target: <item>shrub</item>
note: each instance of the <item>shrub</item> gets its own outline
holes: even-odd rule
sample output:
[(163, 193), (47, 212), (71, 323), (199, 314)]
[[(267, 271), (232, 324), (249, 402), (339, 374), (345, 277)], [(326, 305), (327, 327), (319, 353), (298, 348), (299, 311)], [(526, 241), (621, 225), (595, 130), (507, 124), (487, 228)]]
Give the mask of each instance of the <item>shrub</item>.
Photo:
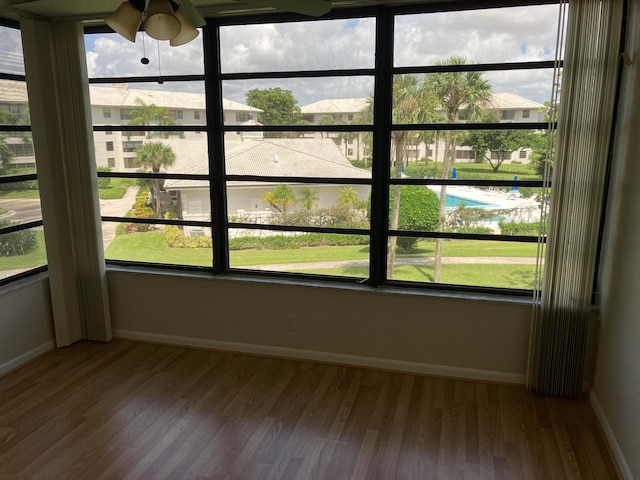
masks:
[[(36, 233), (31, 230), (24, 230), (1, 235), (0, 236), (0, 257), (4, 257), (24, 255), (30, 253), (35, 249), (37, 244)], [(0, 228), (4, 228), (10, 226), (10, 221), (0, 221)]]
[(461, 206), (452, 211), (448, 211), (446, 214), (446, 226), (448, 231), (463, 233), (487, 233), (487, 232), (473, 231), (473, 229), (484, 229), (491, 233), (491, 229), (482, 226), (481, 224), (491, 219), (496, 213), (485, 209), (470, 207), (465, 207), (461, 205)]
[[(148, 206), (145, 198), (136, 199), (136, 201), (130, 213), (130, 218), (154, 218), (155, 216), (153, 209)], [(123, 232), (127, 234), (131, 233), (152, 231), (154, 228), (153, 224), (125, 223), (123, 227)]]
[(362, 235), (352, 235), (308, 233), (299, 235), (275, 235), (264, 237), (246, 236), (233, 238), (229, 239), (229, 250), (260, 249), (272, 249), (276, 250), (295, 249), (303, 247), (324, 246), (369, 245), (369, 240), (368, 236)]
[(500, 222), (499, 224), (501, 231), (502, 235), (532, 235), (536, 236), (539, 234), (540, 222), (521, 223), (511, 222)]
[[(311, 211), (302, 210), (286, 213), (286, 225), (305, 226), (329, 227), (348, 228), (369, 228), (369, 223), (366, 217), (361, 210), (351, 209), (344, 207), (335, 206), (327, 208), (313, 210)], [(270, 223), (274, 224), (283, 224), (282, 214), (276, 214)]]
[(193, 237), (189, 237), (184, 235), (179, 227), (172, 225), (165, 226), (165, 240), (168, 247), (179, 248), (212, 248), (212, 238), (210, 237), (200, 235)]
[[(98, 177), (98, 188), (107, 188), (110, 186), (111, 182), (112, 179), (107, 177)], [(108, 167), (97, 167), (97, 171), (100, 172), (110, 172), (112, 168)]]
[[(403, 185), (401, 189), (398, 229), (412, 231), (417, 230), (432, 231), (437, 228), (439, 217), (439, 200), (437, 195), (427, 187), (419, 185)], [(411, 237), (399, 237), (397, 243), (401, 253), (412, 253), (418, 239)], [(392, 214), (394, 195), (394, 188), (392, 188), (390, 194), (390, 218)]]

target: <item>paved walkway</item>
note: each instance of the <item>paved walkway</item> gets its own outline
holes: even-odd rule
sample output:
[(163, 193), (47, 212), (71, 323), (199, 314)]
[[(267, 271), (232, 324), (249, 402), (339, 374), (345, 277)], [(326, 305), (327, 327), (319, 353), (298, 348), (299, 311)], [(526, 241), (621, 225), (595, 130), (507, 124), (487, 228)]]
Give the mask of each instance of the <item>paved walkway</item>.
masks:
[[(369, 260), (339, 260), (335, 261), (311, 262), (288, 263), (284, 264), (254, 265), (238, 267), (245, 269), (275, 271), (291, 271), (314, 269), (354, 267), (367, 267), (369, 264)], [(442, 257), (442, 264), (487, 264), (536, 265), (536, 258), (528, 257)], [(434, 259), (426, 257), (412, 257), (408, 258), (397, 258), (394, 265), (429, 265), (434, 263)]]
[[(136, 198), (139, 187), (137, 186), (130, 186), (125, 193), (122, 198), (111, 200), (100, 200), (100, 208), (102, 216), (124, 216), (131, 208)], [(113, 222), (102, 222), (103, 245), (105, 250), (115, 237), (116, 228), (118, 224)]]

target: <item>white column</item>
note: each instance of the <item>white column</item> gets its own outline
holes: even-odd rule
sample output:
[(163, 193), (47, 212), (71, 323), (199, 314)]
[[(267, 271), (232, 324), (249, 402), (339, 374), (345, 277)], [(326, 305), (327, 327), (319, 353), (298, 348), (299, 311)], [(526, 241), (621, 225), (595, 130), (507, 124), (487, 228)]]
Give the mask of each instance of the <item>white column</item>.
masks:
[(82, 29), (79, 23), (49, 23), (33, 20), (22, 20), (21, 25), (29, 103), (36, 156), (48, 261), (57, 346), (68, 345), (80, 339), (107, 341), (111, 339), (111, 327), (101, 230), (86, 64)]

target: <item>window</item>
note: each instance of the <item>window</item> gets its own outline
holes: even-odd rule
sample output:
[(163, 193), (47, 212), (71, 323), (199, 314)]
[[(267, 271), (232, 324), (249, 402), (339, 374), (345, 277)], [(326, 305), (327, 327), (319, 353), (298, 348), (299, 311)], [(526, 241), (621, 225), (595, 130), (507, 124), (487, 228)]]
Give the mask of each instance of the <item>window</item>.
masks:
[[(126, 157), (123, 163), (133, 177), (147, 184), (146, 195), (153, 215), (132, 221), (110, 216), (109, 223), (135, 224), (133, 233), (152, 232), (180, 246), (202, 241), (204, 252), (184, 263), (213, 269), (214, 273), (232, 272), (356, 282), (371, 285), (420, 286), (471, 291), (524, 293), (532, 288), (539, 227), (513, 227), (524, 235), (511, 235), (503, 223), (536, 223), (539, 206), (534, 199), (544, 186), (528, 163), (504, 165), (514, 151), (528, 152), (535, 147), (529, 137), (549, 135), (547, 123), (521, 122), (511, 101), (519, 98), (543, 104), (553, 85), (557, 5), (514, 6), (507, 1), (508, 8), (456, 9), (448, 13), (427, 3), (407, 9), (381, 9), (374, 16), (323, 20), (264, 17), (217, 19), (205, 28), (215, 29), (219, 45), (203, 45), (221, 69), (206, 75), (207, 100), (220, 108), (222, 120), (193, 128), (182, 124), (156, 133), (150, 125), (144, 142), (123, 141), (123, 151), (169, 147), (176, 157), (159, 168)], [(131, 251), (105, 249), (109, 262), (166, 263), (160, 251), (155, 257), (131, 241)], [(170, 106), (202, 80), (201, 73), (181, 75), (179, 82), (167, 81), (161, 86)], [(465, 85), (479, 79), (472, 94), (452, 106), (442, 86), (452, 79)], [(336, 55), (327, 42), (314, 41), (305, 57), (294, 54), (314, 33), (351, 47)], [(239, 59), (236, 51), (256, 52), (256, 39), (263, 41), (264, 32), (274, 32), (267, 43), (279, 54)], [(304, 244), (336, 255), (336, 265), (315, 264), (307, 249), (293, 248)], [(379, 22), (393, 22), (393, 38), (377, 39)], [(491, 48), (491, 37), (497, 34), (510, 38), (503, 49)], [(239, 245), (262, 249), (259, 265)], [(473, 33), (465, 36), (453, 33), (446, 25), (463, 25)], [(406, 208), (418, 210), (416, 222), (406, 221)], [(512, 45), (534, 44), (541, 46), (526, 53)], [(269, 245), (291, 245), (287, 252), (272, 252)], [(375, 44), (390, 46), (385, 55), (376, 55)], [(390, 91), (384, 93), (374, 88), (391, 80)], [(501, 256), (527, 260), (500, 264)], [(202, 96), (182, 105), (205, 104)], [(275, 115), (271, 107), (275, 104), (288, 105)], [(248, 92), (258, 92), (249, 108)], [(513, 180), (512, 166), (520, 177), (532, 180)], [(466, 63), (459, 61), (460, 52), (466, 53)], [(245, 124), (258, 117), (261, 125)], [(194, 109), (194, 120), (200, 120), (199, 111)], [(398, 196), (400, 209), (393, 210)]]
[(107, 141), (106, 144), (106, 151), (114, 151), (114, 142), (112, 141)]
[(181, 120), (183, 119), (183, 110), (177, 110), (176, 113), (176, 119)]
[[(124, 157), (124, 168), (129, 169), (137, 168), (138, 166), (135, 157)], [(115, 169), (115, 164), (114, 167)]]
[(141, 141), (124, 141), (122, 144), (122, 148), (123, 152), (128, 153), (134, 152), (139, 148), (142, 146), (143, 142)]
[(40, 206), (34, 149), (31, 134), (30, 119), (28, 113), (28, 95), (22, 61), (21, 36), (17, 26), (0, 25), (0, 36), (3, 40), (3, 50), (4, 60), (0, 62), (0, 240), (0, 285), (45, 270), (47, 263), (42, 217)]
[(107, 158), (107, 166), (110, 168), (115, 168), (116, 164), (115, 159), (114, 157), (111, 157)]
[(522, 159), (526, 159), (527, 157), (527, 151), (525, 150), (520, 150), (519, 153), (519, 158)]
[(129, 109), (121, 108), (120, 111), (120, 119), (123, 120), (129, 120), (131, 119), (130, 114), (131, 116), (131, 110)]
[(530, 118), (530, 110), (523, 110), (522, 113), (522, 118)]
[(104, 131), (105, 135), (111, 135), (114, 133), (111, 131), (105, 131), (105, 133)]
[(112, 109), (104, 107), (106, 108), (103, 108), (103, 118), (108, 119), (112, 118), (111, 117), (111, 110)]
[(463, 150), (459, 149), (457, 150), (456, 151), (456, 159), (473, 160), (474, 160), (476, 156), (476, 152), (471, 150)]
[(514, 120), (515, 118), (515, 111), (511, 110), (504, 110), (502, 111), (501, 112), (501, 120)]

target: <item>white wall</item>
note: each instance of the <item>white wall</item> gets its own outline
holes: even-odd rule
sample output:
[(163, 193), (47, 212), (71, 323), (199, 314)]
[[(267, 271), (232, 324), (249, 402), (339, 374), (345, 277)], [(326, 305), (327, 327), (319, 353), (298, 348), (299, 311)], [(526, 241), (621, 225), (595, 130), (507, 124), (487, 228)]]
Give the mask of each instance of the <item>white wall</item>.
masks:
[(614, 157), (614, 171), (604, 252), (605, 267), (601, 279), (602, 300), (600, 334), (592, 401), (626, 478), (640, 478), (640, 362), (640, 205), (640, 191), (638, 184), (640, 169), (637, 153), (640, 148), (640, 45), (640, 4), (630, 2), (630, 37), (627, 46), (629, 52), (635, 59), (634, 65), (625, 67), (623, 89)]
[(508, 303), (374, 290), (356, 286), (335, 287), (294, 285), (273, 280), (255, 281), (227, 278), (199, 278), (187, 275), (139, 273), (111, 270), (108, 275), (114, 335), (148, 340), (333, 361), (463, 377), (522, 383), (525, 375), (531, 308), (527, 303)]
[(55, 347), (48, 278), (44, 275), (39, 275), (38, 278), (25, 279), (3, 287), (0, 292), (0, 374), (4, 373), (35, 357)]

